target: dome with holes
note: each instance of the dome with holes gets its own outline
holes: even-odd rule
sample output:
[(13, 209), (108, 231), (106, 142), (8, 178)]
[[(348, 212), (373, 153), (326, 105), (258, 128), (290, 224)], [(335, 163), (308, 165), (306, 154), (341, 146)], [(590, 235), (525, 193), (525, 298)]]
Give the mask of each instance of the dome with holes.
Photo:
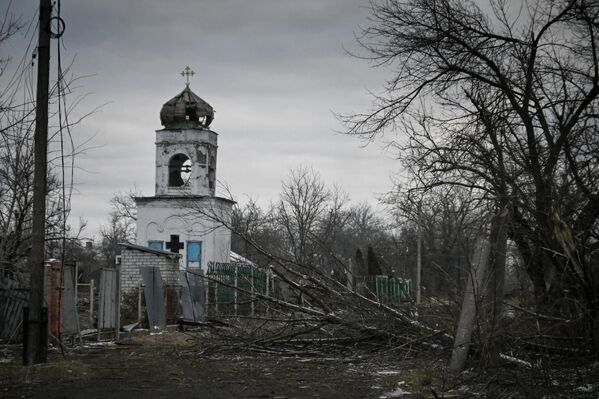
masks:
[(160, 112), (161, 124), (167, 129), (194, 128), (208, 128), (214, 118), (214, 109), (206, 102), (198, 96), (187, 86), (182, 92), (164, 104)]

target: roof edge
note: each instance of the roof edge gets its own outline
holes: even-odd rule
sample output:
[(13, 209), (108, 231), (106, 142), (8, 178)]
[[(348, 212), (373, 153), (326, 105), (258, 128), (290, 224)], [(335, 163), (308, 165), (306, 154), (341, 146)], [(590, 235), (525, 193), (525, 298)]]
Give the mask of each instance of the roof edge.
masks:
[(215, 196), (190, 195), (162, 195), (158, 196), (152, 196), (134, 197), (135, 202), (149, 202), (163, 200), (197, 200), (214, 199), (219, 201), (226, 202), (232, 204), (236, 204), (237, 202), (231, 199)]
[(147, 247), (127, 242), (119, 243), (117, 245), (127, 248), (144, 252), (151, 253), (156, 255), (165, 256), (173, 258), (181, 257), (181, 254), (175, 253), (168, 251), (160, 250)]

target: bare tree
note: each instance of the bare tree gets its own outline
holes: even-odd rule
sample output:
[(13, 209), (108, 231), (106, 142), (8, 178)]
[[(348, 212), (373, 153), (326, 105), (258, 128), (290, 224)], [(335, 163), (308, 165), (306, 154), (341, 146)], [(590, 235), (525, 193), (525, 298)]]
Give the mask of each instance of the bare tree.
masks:
[(127, 224), (134, 224), (137, 219), (137, 209), (135, 203), (135, 197), (141, 197), (142, 193), (135, 188), (125, 193), (115, 193), (109, 202), (111, 207), (113, 208), (113, 212), (115, 212), (116, 216), (127, 222)]
[(119, 243), (130, 242), (135, 241), (136, 229), (136, 210), (134, 198), (142, 194), (133, 190), (125, 194), (119, 193), (115, 193), (111, 199), (110, 204), (113, 210), (109, 214), (107, 223), (100, 227), (100, 251), (101, 259), (105, 266), (109, 266), (114, 265), (116, 255), (120, 254)]
[[(33, 132), (35, 124), (35, 104), (34, 89), (31, 79), (36, 60), (34, 48), (28, 47), (19, 62), (13, 62), (10, 56), (0, 57), (0, 149), (0, 266), (15, 270), (25, 270), (24, 264), (30, 248), (33, 180)], [(70, 209), (70, 193), (72, 186), (75, 153), (84, 148), (75, 148), (73, 141), (67, 137), (70, 133), (70, 129), (93, 111), (74, 120), (68, 119), (74, 107), (80, 103), (81, 97), (69, 105), (65, 99), (76, 78), (71, 75), (70, 67), (64, 68), (60, 66), (58, 81), (52, 85), (49, 95), (50, 105), (49, 163), (48, 168), (46, 204), (46, 254), (56, 257), (64, 257), (64, 253), (67, 249), (66, 240), (75, 238), (86, 223), (81, 223), (78, 231), (70, 228), (66, 222)], [(10, 1), (5, 9), (0, 10), (0, 49), (17, 33), (27, 27), (23, 20), (12, 15)], [(35, 15), (29, 23), (31, 28), (36, 20)], [(36, 29), (30, 29), (28, 34), (33, 35)]]
[(259, 243), (262, 248), (268, 253), (282, 253), (284, 246), (284, 241), (282, 236), (280, 227), (277, 222), (276, 212), (276, 206), (271, 204), (271, 206), (263, 210), (255, 200), (251, 198), (241, 206), (238, 202), (234, 205), (231, 217), (231, 228), (232, 232), (231, 243), (231, 249), (258, 264), (263, 265), (267, 265), (270, 261), (269, 257), (264, 255), (264, 251), (258, 251), (250, 242)]
[(300, 264), (309, 264), (310, 256), (314, 254), (314, 247), (311, 243), (310, 234), (314, 234), (318, 226), (319, 221), (326, 209), (328, 203), (331, 198), (331, 193), (322, 180), (319, 173), (310, 168), (302, 166), (292, 171), (288, 179), (284, 181), (280, 198), (277, 207), (279, 222), (285, 232), (285, 237), (295, 260)]
[(129, 220), (122, 218), (114, 211), (109, 214), (108, 222), (100, 227), (100, 238), (101, 236), (100, 251), (102, 260), (105, 266), (111, 266), (115, 264), (115, 259), (116, 255), (120, 254), (119, 244), (121, 243), (133, 241), (135, 237), (135, 225)]
[(422, 243), (422, 284), (426, 289), (427, 295), (457, 299), (456, 294), (460, 294), (468, 274), (468, 255), (474, 249), (472, 243), (482, 234), (486, 233), (486, 223), (490, 209), (471, 195), (471, 190), (455, 186), (448, 187), (435, 187), (425, 191), (399, 189), (389, 193), (382, 200), (391, 207), (396, 224), (405, 228), (402, 234), (409, 244), (411, 256), (408, 261), (414, 267), (416, 263), (415, 256), (417, 235), (420, 234)]
[(373, 112), (345, 117), (349, 133), (372, 137), (393, 127), (404, 134), (396, 143), (409, 169), (421, 187), (452, 185), (469, 187), (479, 199), (492, 201), (499, 209), (508, 208), (510, 225), (508, 235), (516, 243), (534, 287), (538, 309), (571, 318), (584, 318), (587, 336), (592, 340), (595, 353), (599, 353), (599, 310), (597, 270), (599, 213), (598, 139), (596, 134), (599, 87), (599, 60), (597, 45), (599, 2), (585, 0), (553, 1), (535, 0), (510, 8), (511, 2), (490, 0), (483, 12), (477, 3), (458, 0), (390, 0), (373, 3), (371, 25), (360, 39), (370, 58), (379, 65), (394, 65), (396, 74), (387, 83), (385, 93), (375, 99)]

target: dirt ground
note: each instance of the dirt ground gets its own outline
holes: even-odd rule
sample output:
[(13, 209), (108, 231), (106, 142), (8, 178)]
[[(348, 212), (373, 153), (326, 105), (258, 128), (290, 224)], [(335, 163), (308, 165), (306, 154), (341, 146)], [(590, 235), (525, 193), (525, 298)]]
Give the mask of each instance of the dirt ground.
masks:
[(89, 344), (70, 350), (64, 357), (58, 349), (51, 350), (48, 364), (29, 367), (20, 366), (18, 346), (5, 347), (0, 354), (0, 398), (131, 398), (138, 397), (167, 398), (433, 398), (457, 398), (480, 397), (598, 398), (599, 394), (596, 375), (588, 374), (573, 386), (565, 387), (562, 381), (550, 378), (545, 381), (529, 381), (518, 370), (507, 378), (474, 378), (469, 384), (459, 383), (452, 389), (452, 381), (444, 379), (438, 368), (447, 359), (430, 357), (426, 360), (398, 359), (392, 352), (389, 356), (315, 357), (289, 357), (251, 353), (232, 353), (224, 351), (206, 351), (200, 339), (178, 332), (169, 332), (158, 335), (141, 334), (123, 339), (120, 344)]
[(124, 340), (122, 344), (95, 345), (91, 344), (72, 352), (63, 357), (58, 350), (51, 351), (48, 364), (29, 367), (20, 366), (15, 347), (10, 355), (12, 361), (6, 358), (0, 366), (0, 398), (122, 398), (146, 396), (157, 398), (379, 398), (397, 388), (397, 372), (381, 365), (373, 369), (371, 363), (357, 359), (284, 357), (268, 355), (198, 355), (197, 339), (188, 341), (186, 335), (176, 332), (171, 332), (160, 335), (142, 336)]

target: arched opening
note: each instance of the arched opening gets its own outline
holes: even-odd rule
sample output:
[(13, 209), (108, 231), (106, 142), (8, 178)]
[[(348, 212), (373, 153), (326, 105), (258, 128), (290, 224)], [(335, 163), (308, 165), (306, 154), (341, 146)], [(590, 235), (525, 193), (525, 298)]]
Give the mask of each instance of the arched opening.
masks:
[(168, 183), (169, 187), (179, 187), (188, 186), (191, 174), (191, 160), (184, 154), (179, 153), (175, 155), (170, 159), (169, 164), (169, 179)]

